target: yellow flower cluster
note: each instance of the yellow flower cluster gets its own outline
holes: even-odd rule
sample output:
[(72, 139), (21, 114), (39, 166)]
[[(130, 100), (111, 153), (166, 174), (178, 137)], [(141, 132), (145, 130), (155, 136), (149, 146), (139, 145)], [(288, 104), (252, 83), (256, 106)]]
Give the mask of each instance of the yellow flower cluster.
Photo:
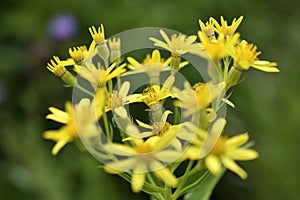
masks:
[[(277, 63), (257, 59), (260, 54), (255, 45), (240, 39), (240, 34), (236, 32), (243, 18), (234, 19), (230, 26), (222, 16), (220, 23), (212, 17), (205, 23), (199, 20), (200, 29), (198, 35), (200, 42), (196, 41), (197, 35), (188, 36), (181, 34), (174, 34), (170, 36), (163, 30), (159, 31), (164, 41), (152, 37), (148, 37), (155, 45), (172, 53), (168, 58), (163, 58), (160, 51), (155, 49), (140, 62), (133, 57), (121, 58), (121, 38), (106, 40), (103, 24), (97, 30), (94, 26), (89, 29), (93, 40), (89, 46), (74, 47), (69, 49), (70, 58), (62, 60), (55, 56), (48, 64), (47, 69), (63, 80), (66, 85), (74, 87), (86, 95), (73, 105), (67, 101), (66, 112), (50, 106), (51, 113), (46, 118), (64, 124), (59, 130), (49, 130), (44, 133), (44, 138), (56, 141), (51, 153), (55, 155), (68, 143), (74, 141), (83, 141), (89, 151), (104, 164), (103, 168), (106, 172), (116, 174), (131, 182), (132, 190), (136, 192), (144, 191), (150, 193), (158, 198), (170, 198), (175, 199), (187, 191), (186, 186), (190, 172), (202, 173), (204, 169), (217, 176), (221, 176), (223, 169), (228, 169), (245, 179), (248, 174), (235, 162), (256, 159), (259, 153), (245, 145), (250, 137), (245, 133), (230, 137), (223, 133), (226, 122), (224, 116), (219, 115), (219, 111), (226, 104), (234, 107), (233, 103), (228, 99), (231, 94), (227, 94), (230, 88), (238, 83), (242, 72), (252, 67), (266, 72), (278, 72)], [(208, 70), (211, 80), (206, 82), (199, 77), (198, 82), (192, 84), (190, 80), (182, 81), (175, 74), (189, 63), (181, 60), (181, 55), (190, 54), (206, 59), (211, 65)], [(145, 74), (149, 79), (149, 83), (143, 83), (140, 88), (131, 90), (131, 86), (136, 84), (135, 79), (129, 78)], [(176, 171), (185, 161), (189, 162), (184, 174), (177, 174)]]

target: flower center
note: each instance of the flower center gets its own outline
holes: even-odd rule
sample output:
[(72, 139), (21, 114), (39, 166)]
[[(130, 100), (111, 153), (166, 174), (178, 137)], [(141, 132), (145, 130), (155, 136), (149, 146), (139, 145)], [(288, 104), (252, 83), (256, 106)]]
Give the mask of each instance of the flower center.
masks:
[(225, 153), (226, 149), (225, 143), (226, 141), (226, 137), (220, 137), (217, 141), (215, 145), (211, 151), (211, 153), (217, 155), (221, 155)]
[(144, 103), (148, 105), (149, 106), (157, 101), (157, 93), (155, 89), (151, 86), (152, 87), (147, 87), (143, 92), (143, 96), (145, 96), (147, 97), (143, 99)]
[(170, 123), (166, 122), (156, 122), (152, 125), (153, 129), (153, 133), (156, 135), (162, 136), (166, 131), (168, 131), (171, 125)]
[(148, 162), (152, 160), (153, 158), (153, 153), (152, 155), (153, 150), (151, 146), (148, 144), (145, 143), (136, 147), (136, 150), (138, 154), (137, 155), (138, 159), (144, 162)]

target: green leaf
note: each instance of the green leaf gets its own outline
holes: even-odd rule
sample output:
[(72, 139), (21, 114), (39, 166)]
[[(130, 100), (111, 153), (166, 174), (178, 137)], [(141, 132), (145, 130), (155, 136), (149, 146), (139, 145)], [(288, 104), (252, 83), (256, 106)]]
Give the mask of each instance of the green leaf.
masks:
[(191, 192), (187, 193), (184, 197), (184, 200), (209, 200), (210, 197), (214, 188), (224, 173), (225, 172), (225, 168), (223, 168), (222, 172), (218, 175), (214, 175), (212, 174), (208, 171), (202, 175), (201, 180), (198, 185), (194, 188), (193, 188)]

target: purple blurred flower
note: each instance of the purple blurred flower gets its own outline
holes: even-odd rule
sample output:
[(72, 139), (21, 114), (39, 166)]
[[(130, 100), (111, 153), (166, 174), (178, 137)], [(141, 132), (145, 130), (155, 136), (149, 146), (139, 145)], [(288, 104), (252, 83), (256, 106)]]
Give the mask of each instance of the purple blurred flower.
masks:
[(57, 40), (63, 40), (68, 39), (72, 37), (77, 33), (78, 29), (78, 25), (77, 21), (73, 15), (69, 14), (60, 14), (53, 17), (48, 26), (48, 31), (51, 37)]

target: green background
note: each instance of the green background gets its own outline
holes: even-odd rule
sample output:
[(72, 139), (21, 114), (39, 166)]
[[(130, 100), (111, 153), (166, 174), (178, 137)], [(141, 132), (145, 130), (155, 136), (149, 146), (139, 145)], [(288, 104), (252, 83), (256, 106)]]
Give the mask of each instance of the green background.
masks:
[[(300, 134), (298, 126), (300, 109), (300, 95), (299, 91), (300, 81), (299, 53), (300, 41), (300, 1), (261, 0), (245, 1), (238, 0), (226, 1), (222, 0), (196, 1), (187, 0), (183, 1), (116, 0), (83, 0), (73, 1), (51, 0), (1, 0), (0, 7), (0, 85), (6, 99), (0, 103), (0, 199), (84, 200), (117, 199), (148, 199), (144, 194), (132, 194), (128, 183), (116, 176), (106, 174), (97, 168), (98, 162), (91, 155), (79, 151), (73, 143), (62, 150), (58, 156), (54, 157), (49, 153), (54, 142), (44, 140), (41, 136), (43, 131), (52, 128), (59, 128), (58, 124), (45, 120), (45, 116), (48, 112), (48, 105), (63, 108), (65, 100), (71, 99), (71, 89), (64, 88), (59, 79), (47, 71), (46, 64), (53, 55), (58, 55), (62, 58), (66, 57), (68, 47), (90, 43), (90, 37), (87, 27), (104, 23), (106, 35), (110, 36), (131, 28), (154, 26), (170, 28), (188, 34), (195, 34), (199, 28), (198, 19), (205, 21), (211, 16), (218, 18), (222, 15), (230, 21), (235, 17), (245, 16), (239, 31), (245, 39), (258, 45), (259, 50), (263, 52), (260, 58), (278, 62), (281, 72), (277, 74), (269, 74), (250, 69), (247, 73), (246, 79), (234, 89), (233, 101), (236, 105), (236, 109), (228, 109), (228, 131), (234, 133), (248, 131), (255, 142), (255, 147), (260, 153), (260, 157), (255, 161), (241, 164), (249, 173), (249, 177), (245, 182), (228, 171), (221, 180), (213, 194), (212, 199), (262, 199), (269, 200), (280, 199), (291, 200), (299, 198), (300, 157), (299, 152)], [(72, 38), (60, 41), (52, 40), (47, 31), (47, 27), (52, 18), (59, 13), (69, 13), (77, 19), (80, 31)]]

